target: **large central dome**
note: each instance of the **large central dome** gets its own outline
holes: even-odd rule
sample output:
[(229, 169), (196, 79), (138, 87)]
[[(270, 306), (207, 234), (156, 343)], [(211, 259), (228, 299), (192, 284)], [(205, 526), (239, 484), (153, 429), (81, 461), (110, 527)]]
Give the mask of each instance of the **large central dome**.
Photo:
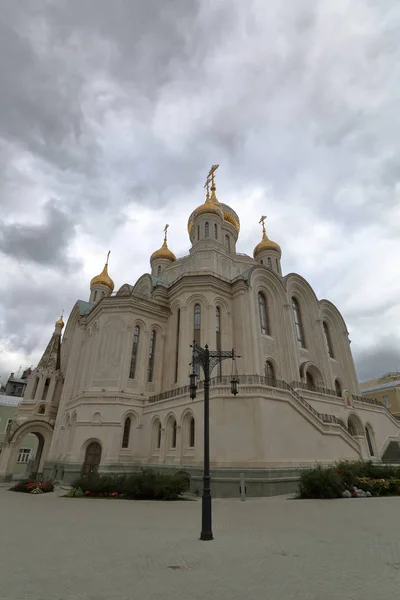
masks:
[(190, 234), (193, 228), (193, 223), (196, 216), (203, 213), (208, 212), (213, 213), (222, 214), (224, 221), (230, 223), (235, 229), (239, 234), (240, 230), (240, 223), (239, 218), (236, 212), (229, 206), (223, 203), (218, 202), (214, 203), (205, 203), (195, 209), (191, 214), (188, 220), (188, 226), (187, 226), (189, 234)]

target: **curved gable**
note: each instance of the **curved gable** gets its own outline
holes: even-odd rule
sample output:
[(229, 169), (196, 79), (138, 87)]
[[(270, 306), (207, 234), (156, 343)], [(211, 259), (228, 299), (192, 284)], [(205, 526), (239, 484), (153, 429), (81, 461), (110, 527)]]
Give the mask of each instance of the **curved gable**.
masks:
[(148, 298), (152, 295), (152, 280), (150, 274), (144, 274), (138, 279), (136, 283), (133, 287), (131, 291), (135, 294)]

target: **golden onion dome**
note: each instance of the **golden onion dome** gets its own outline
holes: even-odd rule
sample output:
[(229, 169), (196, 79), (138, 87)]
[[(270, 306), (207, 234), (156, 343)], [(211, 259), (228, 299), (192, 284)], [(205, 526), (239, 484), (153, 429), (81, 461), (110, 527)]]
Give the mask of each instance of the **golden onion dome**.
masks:
[(269, 239), (264, 229), (261, 242), (255, 247), (253, 254), (254, 258), (256, 259), (258, 255), (264, 251), (269, 250), (274, 250), (280, 253), (281, 255), (281, 249), (279, 245), (275, 242)]
[(239, 218), (237, 214), (230, 206), (223, 203), (219, 203), (220, 208), (223, 212), (224, 220), (232, 225), (239, 234), (240, 231), (240, 223)]
[(63, 315), (61, 315), (59, 319), (56, 321), (55, 326), (58, 327), (63, 328), (64, 326)]
[(164, 241), (160, 249), (159, 249), (154, 252), (153, 253), (150, 258), (150, 262), (152, 262), (156, 259), (167, 259), (171, 261), (172, 262), (176, 260), (176, 256), (169, 250), (166, 239), (164, 239)]
[(103, 285), (107, 287), (111, 290), (111, 293), (114, 289), (114, 283), (113, 281), (108, 274), (108, 263), (106, 262), (102, 272), (91, 280), (90, 285), (91, 287), (95, 285)]

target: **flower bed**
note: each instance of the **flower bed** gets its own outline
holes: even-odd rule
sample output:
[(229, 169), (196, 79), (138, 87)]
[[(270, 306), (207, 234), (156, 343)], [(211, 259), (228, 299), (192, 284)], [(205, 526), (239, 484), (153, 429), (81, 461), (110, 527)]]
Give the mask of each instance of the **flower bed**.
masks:
[(67, 495), (69, 497), (90, 497), (119, 499), (117, 498), (136, 499), (159, 500), (177, 500), (187, 490), (187, 482), (185, 478), (179, 475), (175, 475), (160, 473), (150, 470), (143, 470), (138, 473), (128, 474), (117, 474), (103, 475), (93, 474), (89, 476), (80, 478), (72, 483), (72, 488)]
[(394, 467), (383, 465), (377, 465), (370, 462), (358, 462), (342, 461), (333, 466), (325, 467), (318, 465), (313, 468), (302, 471), (299, 485), (298, 498), (309, 499), (324, 499), (345, 497), (346, 498), (396, 495), (400, 495), (400, 467)]
[(52, 492), (54, 491), (54, 486), (53, 482), (49, 481), (42, 481), (31, 479), (26, 479), (18, 482), (10, 488), (9, 487), (10, 491), (25, 493), (36, 494), (40, 494)]

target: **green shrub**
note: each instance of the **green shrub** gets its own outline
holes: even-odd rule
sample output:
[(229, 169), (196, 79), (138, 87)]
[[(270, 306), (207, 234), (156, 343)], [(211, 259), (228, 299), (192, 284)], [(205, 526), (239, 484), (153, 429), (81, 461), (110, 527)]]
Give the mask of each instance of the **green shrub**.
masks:
[(26, 479), (18, 482), (13, 486), (9, 489), (16, 492), (37, 494), (53, 492), (54, 490), (54, 486), (53, 482), (49, 481), (30, 479)]
[(137, 473), (127, 474), (93, 474), (89, 476), (79, 478), (72, 483), (72, 497), (77, 497), (76, 490), (80, 489), (85, 496), (156, 500), (175, 500), (187, 490), (187, 483), (185, 479), (182, 475), (175, 475), (163, 473), (148, 469), (144, 469)]
[(373, 464), (371, 460), (366, 462), (360, 461), (339, 461), (336, 465), (338, 471), (341, 475), (346, 486), (350, 487), (351, 486), (357, 485), (357, 478), (383, 479), (400, 479), (400, 468), (379, 464)]
[(324, 467), (318, 464), (316, 467), (302, 471), (300, 477), (299, 492), (298, 494), (300, 498), (328, 499), (341, 497), (342, 492), (346, 489), (343, 480), (336, 467)]

